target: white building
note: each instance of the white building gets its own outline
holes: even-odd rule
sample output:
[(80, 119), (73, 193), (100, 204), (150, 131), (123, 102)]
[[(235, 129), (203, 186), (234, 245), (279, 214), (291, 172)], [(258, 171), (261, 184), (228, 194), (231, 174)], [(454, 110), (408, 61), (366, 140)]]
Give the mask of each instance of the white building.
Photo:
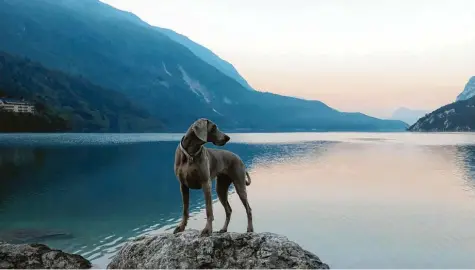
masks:
[(31, 114), (35, 112), (35, 109), (33, 104), (23, 101), (11, 99), (0, 99), (0, 110), (9, 111), (7, 112), (24, 113), (29, 113)]

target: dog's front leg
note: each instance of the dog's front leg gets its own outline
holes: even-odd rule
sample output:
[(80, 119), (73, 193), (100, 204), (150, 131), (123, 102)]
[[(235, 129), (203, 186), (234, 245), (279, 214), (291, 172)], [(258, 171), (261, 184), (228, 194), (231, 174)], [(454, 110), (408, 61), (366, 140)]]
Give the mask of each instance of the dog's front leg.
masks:
[(183, 205), (183, 214), (181, 223), (176, 227), (173, 233), (176, 234), (176, 233), (184, 231), (187, 225), (187, 223), (189, 216), (189, 188), (185, 185), (182, 182), (180, 188), (181, 192)]
[(201, 236), (207, 236), (211, 235), (213, 229), (212, 227), (212, 223), (214, 219), (212, 206), (211, 187), (211, 181), (207, 181), (203, 186), (203, 190), (205, 199), (206, 209), (206, 214), (207, 220), (205, 228), (201, 231)]

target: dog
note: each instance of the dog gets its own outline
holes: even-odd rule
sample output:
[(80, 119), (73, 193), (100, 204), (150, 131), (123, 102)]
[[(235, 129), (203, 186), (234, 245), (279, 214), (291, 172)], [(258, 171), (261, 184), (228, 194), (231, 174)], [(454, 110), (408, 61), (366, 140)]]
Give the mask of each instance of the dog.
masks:
[(209, 236), (213, 231), (213, 222), (214, 218), (212, 206), (211, 187), (212, 179), (216, 179), (216, 189), (218, 197), (225, 210), (226, 218), (225, 222), (222, 228), (219, 232), (227, 232), (228, 226), (230, 221), (232, 210), (228, 200), (228, 189), (232, 182), (238, 195), (245, 208), (247, 216), (247, 232), (253, 232), (252, 211), (248, 200), (246, 186), (251, 185), (251, 179), (242, 160), (235, 154), (227, 150), (211, 149), (205, 148), (203, 145), (208, 142), (218, 146), (223, 146), (230, 140), (229, 136), (219, 130), (216, 124), (206, 118), (201, 118), (194, 122), (189, 128), (177, 147), (175, 154), (174, 172), (180, 185), (183, 207), (182, 219), (180, 223), (174, 230), (174, 234), (184, 231), (189, 217), (189, 189), (202, 189), (204, 194), (207, 220), (205, 228), (201, 232), (200, 236)]

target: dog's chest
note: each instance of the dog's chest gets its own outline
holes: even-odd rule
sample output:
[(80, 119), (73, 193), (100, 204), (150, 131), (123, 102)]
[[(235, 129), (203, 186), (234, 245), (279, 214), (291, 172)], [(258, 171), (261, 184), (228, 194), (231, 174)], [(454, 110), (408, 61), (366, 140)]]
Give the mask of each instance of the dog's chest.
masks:
[(206, 179), (202, 172), (203, 171), (199, 170), (199, 167), (194, 164), (183, 164), (178, 171), (178, 177), (181, 182), (191, 189), (201, 189), (202, 187), (202, 179)]

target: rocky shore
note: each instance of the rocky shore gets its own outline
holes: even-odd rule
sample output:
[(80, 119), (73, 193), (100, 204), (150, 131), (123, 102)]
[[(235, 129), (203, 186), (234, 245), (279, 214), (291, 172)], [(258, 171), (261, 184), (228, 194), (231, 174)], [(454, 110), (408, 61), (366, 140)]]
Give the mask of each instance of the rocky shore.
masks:
[(215, 233), (208, 237), (200, 237), (198, 230), (188, 230), (177, 235), (169, 234), (162, 234), (154, 236), (146, 236), (138, 238), (126, 244), (107, 267), (111, 269), (138, 268), (148, 269), (152, 268), (209, 269), (213, 268), (230, 269), (251, 269), (256, 268), (279, 269), (329, 269), (328, 265), (324, 263), (315, 255), (303, 249), (297, 244), (280, 235), (269, 233)]
[[(151, 236), (142, 236), (125, 244), (106, 268), (113, 269), (162, 269), (166, 268), (185, 269), (219, 268), (224, 269), (251, 269), (256, 268), (279, 269), (329, 269), (328, 265), (324, 263), (315, 255), (283, 236), (271, 233), (214, 233), (208, 237), (201, 237), (198, 230), (188, 230), (175, 235), (167, 233)], [(80, 255), (69, 254), (61, 251), (52, 249), (42, 244), (10, 244), (0, 242), (0, 269), (26, 269), (39, 268), (84, 269), (91, 268), (91, 263)]]
[(79, 255), (65, 253), (59, 250), (52, 249), (42, 244), (11, 244), (3, 242), (0, 242), (0, 269), (80, 269), (86, 269), (91, 268), (91, 263), (83, 257)]

